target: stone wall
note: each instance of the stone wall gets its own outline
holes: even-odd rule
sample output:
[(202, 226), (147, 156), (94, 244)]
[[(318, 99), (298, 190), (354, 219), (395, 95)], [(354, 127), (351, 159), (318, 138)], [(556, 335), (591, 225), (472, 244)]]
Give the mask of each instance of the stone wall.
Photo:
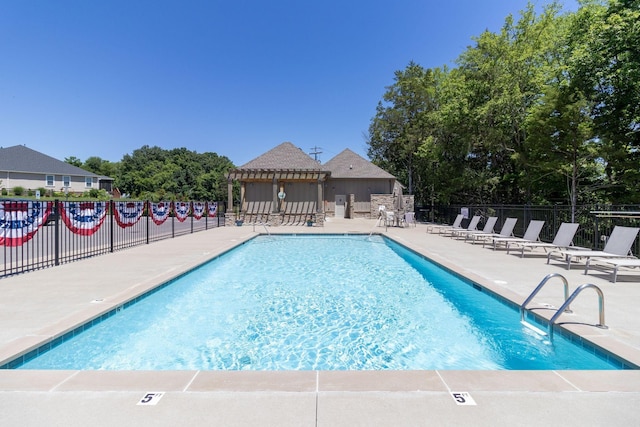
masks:
[[(371, 205), (370, 218), (378, 218), (379, 206), (385, 206), (386, 211), (394, 211), (394, 206), (395, 198), (393, 194), (371, 194)], [(404, 212), (414, 212), (414, 195), (403, 195), (404, 205)]]

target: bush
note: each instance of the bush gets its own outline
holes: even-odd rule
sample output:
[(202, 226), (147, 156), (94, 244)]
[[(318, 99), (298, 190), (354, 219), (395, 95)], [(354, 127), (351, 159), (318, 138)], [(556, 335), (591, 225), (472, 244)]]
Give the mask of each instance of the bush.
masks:
[(2, 188), (1, 191), (1, 195), (3, 196), (7, 196), (8, 194), (8, 190), (6, 188)]
[(13, 194), (16, 196), (23, 196), (25, 191), (25, 189), (24, 188), (20, 186), (17, 186), (13, 188)]

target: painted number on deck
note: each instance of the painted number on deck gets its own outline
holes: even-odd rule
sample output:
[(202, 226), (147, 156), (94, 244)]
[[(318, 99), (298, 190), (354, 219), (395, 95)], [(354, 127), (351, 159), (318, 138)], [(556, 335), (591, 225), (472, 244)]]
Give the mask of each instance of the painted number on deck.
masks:
[(162, 397), (164, 394), (164, 392), (147, 392), (143, 397), (137, 404), (138, 405), (156, 405)]
[(467, 392), (451, 392), (451, 394), (453, 398), (457, 405), (476, 405), (476, 403), (469, 393)]

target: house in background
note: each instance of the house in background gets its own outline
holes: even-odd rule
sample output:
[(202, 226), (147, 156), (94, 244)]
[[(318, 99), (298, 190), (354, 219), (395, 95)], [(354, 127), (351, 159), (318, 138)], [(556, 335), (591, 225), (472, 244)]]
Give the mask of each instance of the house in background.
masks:
[[(398, 187), (395, 177), (348, 149), (345, 150), (323, 165), (312, 158), (290, 142), (285, 142), (240, 167), (230, 171), (228, 175), (228, 207), (227, 216), (230, 223), (240, 218), (243, 222), (275, 225), (296, 224), (304, 224), (310, 218), (319, 223), (323, 223), (325, 216), (345, 218), (376, 218), (379, 205), (394, 206), (394, 188)], [(240, 204), (237, 208), (237, 212), (232, 211), (233, 197), (232, 191), (234, 182), (240, 182)], [(413, 210), (413, 196), (404, 196), (406, 207)]]
[[(377, 215), (378, 204), (375, 195), (388, 195), (393, 194), (396, 178), (392, 175), (350, 150), (346, 149), (326, 163), (324, 167), (332, 173), (325, 183), (325, 213), (340, 218), (370, 218)], [(389, 208), (390, 203), (386, 202)], [(384, 202), (379, 202), (384, 206)]]
[(21, 145), (11, 147), (0, 148), (0, 188), (10, 190), (16, 187), (21, 187), (27, 190), (44, 189), (48, 191), (76, 193), (83, 193), (92, 189), (104, 189), (111, 194), (113, 186), (113, 178), (100, 176)]

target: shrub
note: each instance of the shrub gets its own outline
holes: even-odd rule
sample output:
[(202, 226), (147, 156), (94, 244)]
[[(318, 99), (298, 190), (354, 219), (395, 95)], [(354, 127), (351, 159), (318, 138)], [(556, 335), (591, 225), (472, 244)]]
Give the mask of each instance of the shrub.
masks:
[(8, 190), (6, 188), (2, 188), (1, 191), (1, 195), (6, 196), (8, 195)]
[(20, 196), (24, 195), (25, 190), (24, 188), (20, 186), (17, 186), (13, 188), (13, 194), (16, 196)]

